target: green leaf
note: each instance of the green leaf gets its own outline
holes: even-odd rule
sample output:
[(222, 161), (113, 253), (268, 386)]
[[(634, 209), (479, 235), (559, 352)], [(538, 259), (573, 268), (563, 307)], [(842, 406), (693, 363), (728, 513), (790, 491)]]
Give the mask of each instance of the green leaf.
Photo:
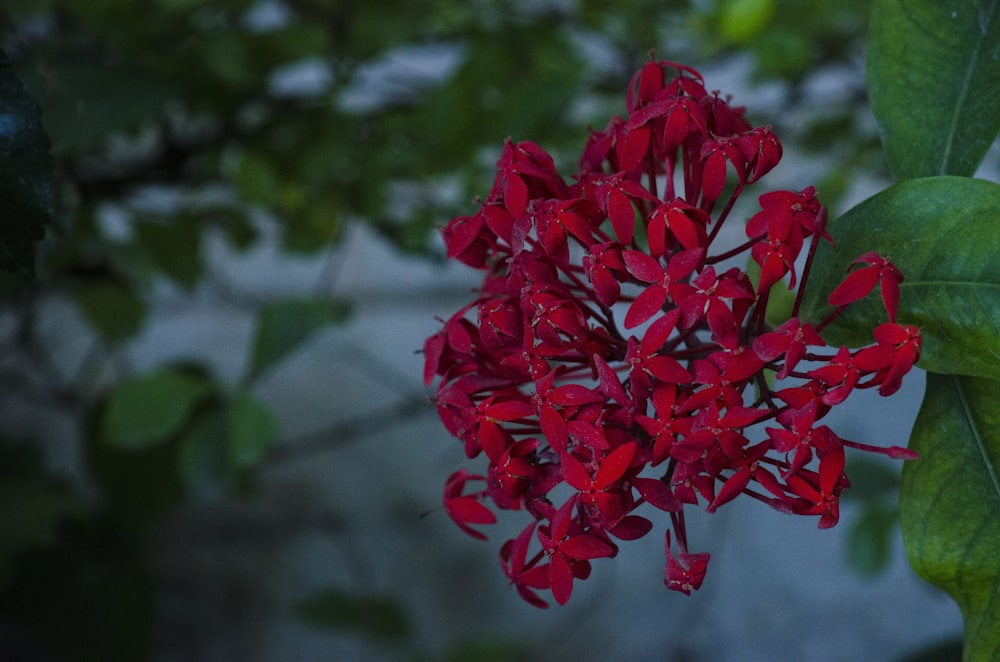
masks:
[(233, 399), (229, 407), (228, 436), (229, 443), (228, 452), (230, 461), (237, 467), (246, 468), (256, 466), (275, 443), (277, 436), (275, 421), (269, 410), (247, 392), (239, 392)]
[(178, 431), (191, 415), (196, 405), (211, 392), (211, 386), (204, 378), (176, 369), (165, 369), (138, 377), (120, 385), (110, 395), (103, 415), (102, 426), (103, 438), (109, 446), (126, 449), (141, 449), (163, 442)]
[(87, 320), (104, 340), (110, 343), (125, 341), (139, 331), (146, 317), (147, 305), (129, 286), (117, 280), (108, 279), (85, 283), (76, 288), (73, 294), (76, 303)]
[(262, 310), (259, 319), (253, 349), (251, 375), (257, 375), (277, 362), (296, 349), (299, 345), (313, 334), (331, 324), (343, 322), (347, 317), (350, 308), (344, 301), (313, 299), (287, 299), (272, 303)]
[(235, 473), (229, 459), (227, 444), (228, 423), (225, 411), (217, 407), (213, 407), (207, 411), (202, 412), (185, 431), (181, 438), (178, 458), (178, 470), (188, 493), (198, 499), (206, 501), (220, 497), (234, 481)]
[(187, 289), (192, 290), (198, 283), (203, 271), (202, 247), (201, 243), (203, 227), (200, 218), (185, 214), (178, 214), (151, 221), (141, 220), (134, 223), (136, 238), (143, 251), (149, 256), (151, 262), (157, 266), (170, 278)]
[(252, 477), (249, 471), (259, 464), (276, 440), (276, 427), (273, 418), (267, 409), (246, 392), (238, 392), (229, 402), (214, 401), (201, 408), (191, 424), (186, 427), (181, 437), (178, 469), (190, 494), (204, 500), (211, 500), (248, 485), (246, 479)]
[(402, 640), (410, 633), (411, 625), (403, 609), (393, 598), (370, 595), (351, 595), (339, 589), (327, 589), (300, 603), (298, 610), (299, 617), (308, 624), (339, 630), (344, 630), (379, 640)]
[(992, 380), (929, 373), (926, 395), (911, 437), (910, 448), (920, 454), (920, 459), (905, 463), (902, 476), (900, 510), (903, 538), (911, 564), (920, 576), (948, 592), (962, 611), (965, 627), (965, 661), (970, 662), (1000, 659), (1000, 603), (995, 599), (1000, 593), (1000, 482), (997, 472), (1000, 450), (1000, 384)]
[[(962, 177), (937, 177), (904, 181), (857, 205), (829, 228), (837, 247), (820, 246), (808, 286), (801, 316), (816, 323), (833, 309), (825, 303), (852, 260), (871, 249), (890, 257), (906, 277), (901, 285), (899, 323), (920, 326), (923, 336), (923, 352), (918, 365), (930, 371), (1000, 379), (1000, 253), (997, 249), (997, 231), (1000, 226), (1000, 184)], [(867, 299), (849, 306), (824, 333), (833, 341), (856, 347), (872, 343), (871, 329), (886, 318), (877, 289)]]
[(765, 29), (775, 10), (775, 0), (726, 0), (723, 4), (719, 27), (722, 36), (726, 41), (736, 44), (750, 44)]
[(972, 176), (1000, 130), (1000, 0), (943, 1), (939, 0), (875, 0), (872, 6), (867, 63), (867, 81), (872, 107), (878, 123), (890, 169), (897, 179), (949, 174)]
[(859, 517), (852, 520), (846, 541), (847, 560), (855, 571), (863, 575), (874, 575), (886, 569), (889, 563), (892, 546), (892, 534), (898, 531), (898, 514), (896, 510), (875, 506), (867, 506)]
[(50, 147), (49, 139), (42, 127), (39, 107), (26, 92), (12, 70), (6, 55), (0, 50), (0, 269), (32, 278), (35, 272), (34, 244), (43, 237), (52, 204), (53, 186), (53, 162), (49, 153)]
[(24, 82), (45, 112), (45, 121), (56, 153), (83, 151), (94, 147), (111, 137), (141, 125), (162, 114), (171, 99), (182, 94), (179, 81), (152, 71), (123, 64), (113, 64), (99, 58), (82, 58), (76, 53), (37, 60), (24, 69)]
[(234, 180), (237, 189), (241, 195), (249, 201), (267, 206), (272, 205), (278, 196), (280, 185), (280, 180), (273, 163), (263, 155), (248, 152), (243, 154), (236, 169)]

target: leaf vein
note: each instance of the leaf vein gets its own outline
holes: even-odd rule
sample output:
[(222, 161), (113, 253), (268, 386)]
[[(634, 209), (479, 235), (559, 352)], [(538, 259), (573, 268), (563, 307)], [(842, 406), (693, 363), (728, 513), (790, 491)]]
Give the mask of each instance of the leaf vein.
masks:
[(939, 174), (944, 175), (949, 174), (948, 166), (951, 156), (951, 152), (960, 122), (960, 117), (966, 98), (972, 89), (972, 77), (982, 52), (986, 32), (983, 28), (991, 23), (998, 0), (994, 0), (988, 10), (988, 15), (984, 18), (980, 13), (980, 33), (971, 54), (969, 65), (966, 69), (956, 101), (949, 126), (939, 170)]
[(958, 376), (952, 375), (950, 380), (961, 405), (964, 417), (968, 422), (969, 427), (975, 446), (979, 453), (987, 473), (992, 483), (994, 496), (1000, 505), (1000, 480), (987, 452), (985, 442), (974, 417), (971, 405), (968, 400), (964, 389)]

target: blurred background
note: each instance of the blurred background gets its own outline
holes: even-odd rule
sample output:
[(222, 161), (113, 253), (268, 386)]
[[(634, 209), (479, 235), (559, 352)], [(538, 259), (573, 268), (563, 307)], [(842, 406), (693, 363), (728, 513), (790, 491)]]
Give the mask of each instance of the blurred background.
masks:
[[(840, 527), (827, 532), (754, 503), (734, 503), (718, 514), (691, 513), (691, 545), (714, 555), (706, 585), (690, 599), (663, 588), (661, 535), (624, 545), (619, 559), (599, 563), (568, 606), (541, 612), (506, 588), (496, 550), (521, 524), (503, 519), (484, 544), (462, 535), (439, 507), (444, 479), (467, 460), (439, 423), (422, 382), (422, 340), (468, 298), (477, 274), (446, 262), (436, 228), (487, 194), (504, 137), (535, 140), (571, 173), (589, 129), (624, 111), (624, 87), (649, 54), (689, 64), (782, 138), (787, 157), (759, 191), (815, 185), (833, 217), (889, 182), (863, 88), (867, 2), (775, 0), (277, 0), (245, 1), (8, 0), (0, 13), (0, 46), (7, 57), (0, 95), (34, 100), (45, 134), (19, 138), (41, 156), (29, 175), (52, 209), (31, 284), (7, 274), (0, 284), (0, 660), (58, 661), (511, 660), (942, 660), (962, 631), (957, 607), (908, 569), (896, 521), (896, 463), (855, 462)], [(883, 444), (904, 444), (923, 392), (920, 375), (890, 402), (861, 398), (829, 424), (843, 436)]]

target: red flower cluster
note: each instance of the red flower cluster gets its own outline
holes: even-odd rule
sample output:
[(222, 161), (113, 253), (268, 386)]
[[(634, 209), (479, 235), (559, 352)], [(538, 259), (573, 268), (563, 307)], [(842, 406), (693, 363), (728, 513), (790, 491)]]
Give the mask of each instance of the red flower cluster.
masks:
[[(448, 479), (443, 500), (447, 512), (468, 535), (486, 539), (474, 526), (495, 523), (495, 508), (525, 511), (533, 521), (499, 552), (506, 575), (526, 601), (546, 607), (537, 591), (549, 590), (560, 605), (570, 598), (574, 580), (589, 577), (592, 559), (615, 556), (618, 541), (644, 537), (654, 525), (636, 511), (644, 504), (667, 513), (665, 584), (688, 595), (702, 584), (710, 555), (688, 552), (683, 506), (704, 504), (710, 513), (743, 493), (786, 513), (818, 516), (820, 528), (837, 523), (839, 493), (849, 485), (844, 469), (844, 446), (906, 458), (914, 455), (902, 447), (878, 448), (841, 438), (820, 420), (855, 389), (877, 387), (882, 395), (893, 394), (921, 351), (919, 330), (895, 322), (901, 273), (884, 257), (866, 253), (829, 299), (838, 310), (868, 295), (878, 284), (889, 321), (874, 330), (874, 346), (828, 351), (819, 331), (831, 320), (813, 326), (797, 317), (798, 297), (789, 320), (773, 329), (764, 321), (769, 294), (776, 285), (802, 291), (818, 241), (825, 238), (825, 212), (812, 190), (767, 192), (746, 227), (747, 241), (734, 249), (719, 251), (715, 242), (740, 193), (778, 164), (783, 149), (769, 127), (751, 127), (740, 109), (706, 89), (698, 71), (669, 62), (649, 62), (634, 76), (627, 98), (628, 119), (614, 118), (604, 130), (592, 133), (571, 185), (557, 173), (552, 158), (533, 142), (505, 143), (492, 192), (476, 214), (453, 219), (443, 231), (449, 257), (486, 272), (478, 298), (451, 316), (424, 345), (426, 384), (442, 376), (435, 399), (441, 420), (471, 459), (484, 452), (490, 463), (484, 476), (460, 470)], [(755, 278), (740, 268), (721, 265), (747, 251), (760, 272)], [(795, 265), (807, 245), (801, 276)]]

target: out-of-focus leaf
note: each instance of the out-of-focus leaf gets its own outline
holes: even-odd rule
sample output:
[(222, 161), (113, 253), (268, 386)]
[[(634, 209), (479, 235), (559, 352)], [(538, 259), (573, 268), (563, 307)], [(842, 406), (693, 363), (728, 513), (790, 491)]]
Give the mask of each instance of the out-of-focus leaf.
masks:
[(227, 450), (228, 430), (226, 412), (218, 407), (201, 413), (181, 437), (178, 460), (180, 473), (189, 494), (198, 499), (209, 500), (220, 497), (232, 481), (234, 474)]
[(106, 443), (113, 447), (125, 449), (141, 449), (164, 441), (177, 432), (191, 415), (196, 405), (212, 391), (212, 387), (204, 378), (176, 369), (164, 369), (135, 378), (120, 385), (111, 393), (105, 408), (102, 423), (102, 432)]
[(249, 50), (250, 46), (245, 36), (239, 32), (234, 30), (216, 31), (202, 39), (200, 43), (201, 49), (201, 58), (208, 70), (224, 83), (234, 86), (241, 86), (249, 84), (253, 79), (256, 73), (253, 69)]
[(735, 44), (745, 44), (754, 40), (763, 31), (774, 12), (775, 8), (775, 0), (723, 0), (720, 21), (720, 30), (724, 38), (728, 41)]
[(898, 513), (895, 508), (890, 509), (866, 504), (861, 516), (852, 520), (846, 541), (847, 553), (847, 560), (855, 571), (863, 575), (874, 575), (886, 569), (890, 561), (893, 535), (898, 531)]
[(315, 626), (345, 631), (383, 641), (404, 639), (411, 631), (411, 624), (404, 610), (393, 598), (370, 595), (353, 595), (336, 588), (330, 588), (318, 593), (298, 604), (298, 615), (305, 622)]
[(184, 214), (179, 214), (154, 221), (139, 221), (134, 224), (137, 240), (142, 249), (149, 255), (153, 263), (157, 266), (170, 278), (189, 290), (196, 286), (203, 273), (202, 248), (201, 239), (203, 230), (198, 219)]
[(973, 175), (1000, 131), (1000, 3), (995, 0), (972, 0), (961, 2), (943, 2), (939, 0), (875, 0), (872, 5), (867, 56), (867, 81), (872, 108), (879, 125), (889, 166), (897, 179), (945, 175)]
[(25, 67), (24, 82), (44, 110), (45, 123), (56, 152), (70, 152), (90, 148), (114, 135), (129, 131), (161, 114), (168, 101), (180, 92), (172, 81), (126, 65), (111, 65), (85, 59), (67, 60), (37, 62), (33, 68)]
[[(1000, 252), (997, 248), (997, 233), (1000, 226), (1000, 184), (963, 177), (935, 177), (903, 181), (852, 208), (829, 228), (836, 245), (833, 249), (825, 242), (819, 247), (801, 313), (803, 318), (816, 323), (832, 310), (826, 299), (843, 278), (848, 264), (867, 251), (877, 251), (893, 260), (906, 277), (900, 287), (899, 323), (920, 326), (924, 346), (918, 365), (928, 371), (995, 378), (1000, 378)], [(877, 289), (866, 299), (851, 305), (824, 331), (830, 340), (856, 347), (872, 343), (871, 330), (886, 317)]]
[(272, 205), (277, 199), (280, 184), (272, 163), (267, 159), (252, 153), (245, 153), (240, 160), (235, 175), (235, 184), (240, 194), (249, 201), (266, 206)]
[(277, 431), (274, 418), (265, 406), (248, 393), (239, 391), (233, 398), (229, 406), (228, 419), (228, 438), (229, 442), (228, 453), (230, 461), (237, 467), (248, 468), (258, 464), (275, 443), (277, 436)]
[(144, 322), (147, 311), (147, 305), (133, 290), (118, 281), (107, 280), (82, 284), (72, 292), (76, 303), (88, 321), (106, 342), (115, 343), (128, 339), (138, 332)]
[(178, 459), (180, 472), (189, 493), (197, 498), (205, 500), (215, 499), (246, 486), (247, 471), (259, 464), (276, 439), (276, 429), (274, 421), (268, 410), (249, 394), (241, 391), (227, 401), (217, 400), (202, 410), (182, 434)]
[(33, 278), (35, 271), (34, 244), (43, 237), (52, 204), (53, 186), (53, 164), (49, 151), (49, 139), (42, 127), (39, 107), (27, 93), (12, 70), (6, 54), (0, 51), (0, 270), (21, 274)]
[(1000, 481), (997, 471), (1000, 457), (1000, 381), (950, 375), (928, 374), (926, 394), (911, 436), (910, 448), (920, 454), (920, 459), (904, 463), (901, 483), (900, 514), (904, 541), (911, 564), (920, 576), (948, 592), (958, 605), (964, 617), (965, 661), (976, 662), (1000, 659), (1000, 605), (996, 598), (1000, 591)]
[(251, 359), (251, 375), (257, 375), (271, 366), (293, 351), (304, 341), (312, 335), (329, 325), (344, 322), (349, 312), (349, 306), (343, 301), (312, 299), (286, 299), (269, 304), (260, 312)]

